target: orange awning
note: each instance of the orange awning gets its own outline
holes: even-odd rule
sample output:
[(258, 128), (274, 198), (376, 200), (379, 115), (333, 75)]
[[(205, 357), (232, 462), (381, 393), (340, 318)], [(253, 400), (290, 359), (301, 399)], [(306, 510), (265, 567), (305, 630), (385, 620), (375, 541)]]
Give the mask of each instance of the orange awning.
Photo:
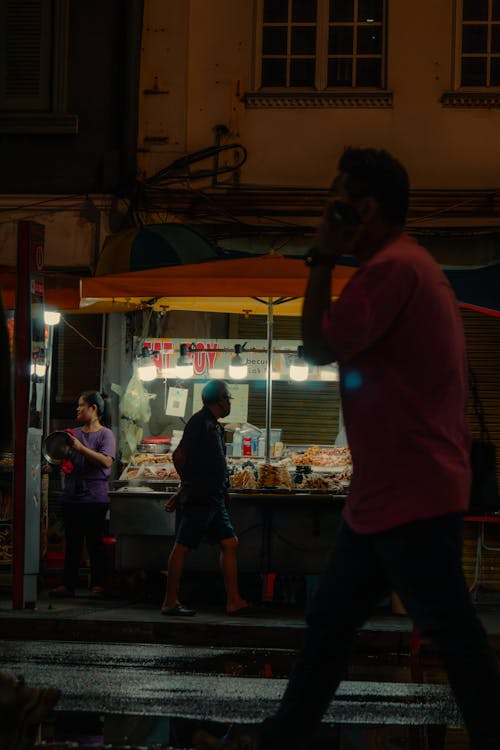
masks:
[[(55, 275), (44, 275), (45, 299), (45, 304), (50, 307), (60, 310), (79, 310), (80, 302), (79, 285), (80, 281), (78, 277), (66, 274), (59, 274)], [(16, 270), (6, 267), (0, 270), (0, 288), (5, 309), (13, 309), (15, 305), (16, 281)]]
[[(266, 255), (165, 267), (152, 270), (121, 273), (81, 279), (81, 290), (82, 306), (96, 304), (107, 300), (110, 305), (127, 302), (132, 303), (155, 299), (155, 309), (180, 309), (173, 306), (181, 298), (191, 298), (193, 306), (189, 309), (204, 309), (201, 305), (203, 298), (220, 298), (220, 306), (212, 309), (222, 310), (222, 300), (235, 300), (234, 306), (241, 309), (241, 298), (260, 298), (264, 300), (286, 297), (299, 298), (304, 296), (309, 271), (301, 259), (286, 258), (279, 255)], [(354, 268), (346, 266), (337, 266), (333, 272), (332, 296), (337, 297), (354, 272)]]

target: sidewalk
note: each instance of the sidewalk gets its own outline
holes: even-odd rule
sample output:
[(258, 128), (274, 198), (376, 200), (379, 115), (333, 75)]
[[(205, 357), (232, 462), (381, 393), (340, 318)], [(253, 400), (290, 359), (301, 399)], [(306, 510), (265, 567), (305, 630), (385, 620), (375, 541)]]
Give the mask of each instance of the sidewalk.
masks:
[[(51, 600), (45, 592), (41, 595), (36, 609), (13, 610), (10, 599), (5, 594), (0, 600), (0, 638), (28, 640), (70, 640), (100, 642), (168, 643), (174, 644), (296, 649), (300, 645), (304, 628), (304, 610), (296, 607), (263, 605), (255, 615), (244, 617), (228, 617), (221, 607), (200, 606), (194, 618), (167, 618), (160, 613), (159, 607), (149, 603), (113, 599), (101, 601), (90, 601), (83, 590), (72, 600)], [(383, 611), (370, 619), (358, 636), (357, 647), (384, 650), (408, 651), (412, 627), (410, 619), (405, 615), (396, 615)], [(479, 614), (495, 648), (500, 652), (500, 592), (481, 592), (477, 606)]]

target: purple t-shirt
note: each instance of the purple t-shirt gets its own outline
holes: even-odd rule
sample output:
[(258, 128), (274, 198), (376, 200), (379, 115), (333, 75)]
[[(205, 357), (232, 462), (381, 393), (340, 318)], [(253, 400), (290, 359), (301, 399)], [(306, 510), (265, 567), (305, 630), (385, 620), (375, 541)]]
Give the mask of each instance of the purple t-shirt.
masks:
[[(66, 502), (82, 502), (109, 503), (108, 493), (111, 468), (102, 467), (88, 461), (81, 453), (73, 452), (70, 457), (75, 469), (69, 474), (65, 475), (62, 499)], [(80, 442), (91, 450), (101, 453), (114, 459), (116, 450), (115, 438), (113, 433), (108, 427), (103, 427), (99, 430), (94, 432), (85, 432), (80, 426), (73, 430), (75, 436)]]

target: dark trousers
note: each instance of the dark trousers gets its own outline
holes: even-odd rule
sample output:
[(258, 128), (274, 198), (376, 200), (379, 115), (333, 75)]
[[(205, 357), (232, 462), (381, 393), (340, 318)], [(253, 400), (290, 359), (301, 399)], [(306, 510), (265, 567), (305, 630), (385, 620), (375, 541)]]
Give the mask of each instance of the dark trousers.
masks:
[(76, 588), (78, 581), (78, 573), (85, 539), (90, 560), (91, 574), (91, 586), (104, 586), (106, 567), (105, 547), (102, 540), (105, 533), (105, 522), (109, 504), (105, 503), (72, 503), (64, 502), (63, 507), (63, 517), (65, 529), (66, 546), (64, 566), (64, 585), (70, 589)]
[(340, 681), (346, 678), (355, 634), (372, 613), (375, 606), (393, 590), (399, 595), (409, 615), (422, 634), (432, 639), (442, 657), (452, 689), (468, 730), (472, 750), (491, 750), (500, 748), (500, 679), (494, 654), (471, 601), (462, 570), (463, 521), (459, 514), (413, 522), (382, 533), (363, 535), (355, 533), (343, 522), (340, 527), (331, 559), (306, 618), (307, 626), (304, 642), (277, 714), (264, 722), (262, 729), (262, 749), (305, 748), (315, 733)]

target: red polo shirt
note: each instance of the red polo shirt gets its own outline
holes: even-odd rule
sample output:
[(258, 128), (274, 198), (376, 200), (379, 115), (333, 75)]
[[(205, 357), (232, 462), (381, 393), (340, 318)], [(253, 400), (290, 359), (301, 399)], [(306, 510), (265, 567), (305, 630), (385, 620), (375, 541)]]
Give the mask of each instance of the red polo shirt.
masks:
[(353, 460), (353, 477), (344, 513), (347, 523), (358, 533), (373, 533), (411, 521), (466, 510), (470, 488), (469, 435), (465, 419), (467, 376), (464, 334), (456, 300), (448, 281), (428, 252), (406, 234), (401, 234), (365, 263), (351, 279), (338, 301), (332, 303), (323, 320), (324, 332), (339, 363), (344, 420)]

